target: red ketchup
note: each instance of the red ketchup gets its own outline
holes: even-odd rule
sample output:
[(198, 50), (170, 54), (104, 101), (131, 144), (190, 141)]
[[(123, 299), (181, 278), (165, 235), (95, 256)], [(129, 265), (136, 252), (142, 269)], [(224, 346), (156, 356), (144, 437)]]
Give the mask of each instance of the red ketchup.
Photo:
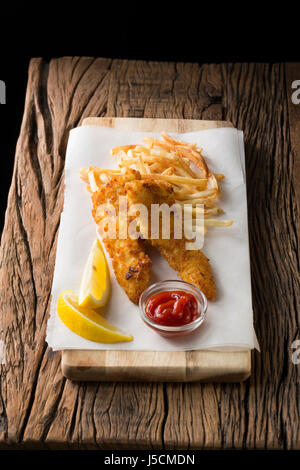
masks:
[(145, 309), (146, 315), (154, 322), (166, 326), (181, 326), (192, 322), (199, 316), (197, 300), (193, 294), (183, 291), (166, 291), (155, 294), (148, 299)]

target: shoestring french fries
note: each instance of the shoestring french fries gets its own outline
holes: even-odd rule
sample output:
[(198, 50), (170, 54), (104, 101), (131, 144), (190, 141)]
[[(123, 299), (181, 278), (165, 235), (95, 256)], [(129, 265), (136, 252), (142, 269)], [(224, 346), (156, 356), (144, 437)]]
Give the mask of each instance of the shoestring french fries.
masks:
[[(196, 222), (197, 215), (204, 214), (204, 233), (208, 226), (223, 227), (232, 225), (233, 221), (214, 218), (225, 212), (216, 204), (221, 192), (219, 182), (224, 179), (224, 174), (215, 174), (210, 171), (204, 158), (201, 153), (202, 149), (198, 147), (196, 143), (189, 143), (175, 139), (163, 132), (160, 140), (148, 136), (143, 138), (144, 145), (126, 145), (115, 147), (111, 150), (111, 155), (117, 159), (119, 170), (113, 170), (96, 167), (82, 168), (80, 172), (82, 179), (88, 183), (88, 189), (92, 192), (97, 191), (103, 183), (107, 183), (113, 176), (125, 174), (131, 169), (139, 171), (142, 179), (165, 181), (173, 186), (175, 202), (183, 206), (187, 204), (193, 206), (185, 209), (192, 211), (193, 222)], [(195, 206), (202, 203), (204, 209)]]

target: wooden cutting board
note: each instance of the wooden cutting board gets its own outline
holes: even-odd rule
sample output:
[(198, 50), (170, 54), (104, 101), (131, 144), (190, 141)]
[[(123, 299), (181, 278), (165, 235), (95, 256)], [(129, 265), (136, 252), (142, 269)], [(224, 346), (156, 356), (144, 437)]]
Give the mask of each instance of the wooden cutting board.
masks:
[[(171, 382), (190, 382), (194, 381), (211, 382), (239, 382), (249, 378), (251, 371), (251, 350), (232, 352), (223, 352), (199, 350), (193, 351), (162, 351), (154, 352), (150, 351), (76, 350), (62, 351), (62, 369), (64, 376), (72, 380), (89, 381), (148, 381)], [(162, 131), (182, 133), (221, 127), (233, 127), (229, 121), (210, 121), (175, 119), (129, 118), (99, 118), (91, 117), (84, 120), (82, 125), (90, 125), (103, 126), (132, 131), (151, 132), (158, 132)]]

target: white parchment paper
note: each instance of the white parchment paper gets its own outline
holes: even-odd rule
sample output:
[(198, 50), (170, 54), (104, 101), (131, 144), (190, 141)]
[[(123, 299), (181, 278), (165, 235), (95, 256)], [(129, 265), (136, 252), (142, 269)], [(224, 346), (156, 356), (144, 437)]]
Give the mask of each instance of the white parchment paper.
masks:
[[(74, 129), (70, 132), (65, 163), (65, 193), (64, 208), (61, 215), (51, 302), (50, 317), (48, 322), (46, 341), (54, 350), (73, 349), (99, 349), (164, 350), (223, 349), (228, 350), (251, 349), (258, 346), (253, 327), (248, 236), (244, 145), (242, 132), (232, 128), (223, 128), (206, 130), (182, 134), (171, 134), (176, 138), (190, 142), (196, 142), (201, 148), (210, 168), (216, 173), (224, 173), (226, 179), (221, 182), (222, 194), (219, 204), (225, 211), (224, 218), (235, 220), (231, 227), (210, 227), (203, 246), (203, 251), (210, 260), (215, 277), (218, 295), (216, 301), (209, 303), (206, 318), (201, 327), (190, 335), (179, 338), (164, 338), (146, 326), (140, 318), (137, 306), (130, 302), (123, 290), (117, 282), (109, 259), (112, 284), (111, 298), (106, 310), (106, 318), (120, 328), (132, 334), (134, 338), (132, 342), (109, 344), (96, 343), (83, 339), (69, 330), (60, 320), (56, 311), (57, 300), (61, 291), (71, 289), (78, 292), (82, 273), (92, 243), (96, 236), (95, 225), (91, 215), (91, 201), (84, 182), (79, 177), (78, 169), (92, 165), (107, 168), (117, 168), (117, 163), (110, 155), (110, 149), (118, 145), (138, 144), (145, 135), (159, 137), (158, 133), (130, 132), (95, 126), (82, 126)], [(177, 279), (177, 275), (159, 254), (154, 253), (151, 283), (166, 279)]]

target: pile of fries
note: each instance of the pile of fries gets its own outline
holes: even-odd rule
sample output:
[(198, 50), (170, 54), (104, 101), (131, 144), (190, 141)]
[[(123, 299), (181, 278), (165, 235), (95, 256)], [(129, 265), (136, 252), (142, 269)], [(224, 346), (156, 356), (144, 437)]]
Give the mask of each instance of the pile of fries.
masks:
[[(191, 144), (186, 142), (176, 140), (167, 134), (161, 133), (162, 140), (146, 136), (142, 140), (146, 145), (127, 145), (116, 147), (111, 150), (111, 155), (117, 158), (119, 170), (114, 170), (92, 167), (80, 170), (81, 176), (89, 185), (88, 189), (92, 192), (97, 191), (103, 183), (108, 183), (111, 177), (124, 174), (131, 168), (139, 171), (143, 180), (151, 179), (168, 182), (173, 186), (175, 201), (181, 205), (191, 205), (193, 219), (204, 212), (204, 228), (206, 233), (207, 226), (232, 226), (233, 220), (216, 219), (213, 217), (225, 212), (218, 207), (216, 202), (220, 195), (220, 187), (219, 182), (224, 178), (224, 174), (215, 174), (210, 171), (201, 153), (202, 149), (197, 147), (195, 143)], [(196, 208), (197, 204), (202, 205), (203, 209)]]

